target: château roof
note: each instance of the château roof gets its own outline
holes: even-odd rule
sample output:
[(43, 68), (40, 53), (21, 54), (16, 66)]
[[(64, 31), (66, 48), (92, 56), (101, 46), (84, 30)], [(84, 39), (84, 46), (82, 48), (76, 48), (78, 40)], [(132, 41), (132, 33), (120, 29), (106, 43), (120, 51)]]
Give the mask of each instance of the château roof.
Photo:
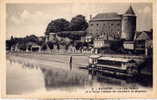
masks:
[(118, 14), (114, 12), (110, 13), (100, 13), (98, 14), (94, 17), (93, 17), (92, 21), (105, 20), (121, 20), (121, 15)]
[(134, 11), (131, 5), (125, 13), (125, 15), (135, 15)]

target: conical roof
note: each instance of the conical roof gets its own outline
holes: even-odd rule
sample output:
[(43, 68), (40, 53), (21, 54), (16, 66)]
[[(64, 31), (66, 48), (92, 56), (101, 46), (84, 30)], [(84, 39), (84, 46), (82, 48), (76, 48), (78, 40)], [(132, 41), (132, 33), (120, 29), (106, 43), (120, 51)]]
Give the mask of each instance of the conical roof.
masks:
[(125, 14), (126, 14), (129, 15), (127, 14), (131, 15), (135, 15), (134, 11), (131, 5), (126, 12)]

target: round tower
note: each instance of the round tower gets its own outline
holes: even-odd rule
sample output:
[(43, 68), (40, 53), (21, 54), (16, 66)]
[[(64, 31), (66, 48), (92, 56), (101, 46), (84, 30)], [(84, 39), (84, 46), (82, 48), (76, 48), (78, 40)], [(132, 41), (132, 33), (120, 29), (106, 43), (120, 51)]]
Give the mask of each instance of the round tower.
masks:
[(136, 16), (131, 6), (130, 6), (128, 10), (127, 9), (126, 13), (123, 14), (122, 19), (122, 30), (121, 39), (128, 40), (133, 40), (135, 32), (136, 32)]

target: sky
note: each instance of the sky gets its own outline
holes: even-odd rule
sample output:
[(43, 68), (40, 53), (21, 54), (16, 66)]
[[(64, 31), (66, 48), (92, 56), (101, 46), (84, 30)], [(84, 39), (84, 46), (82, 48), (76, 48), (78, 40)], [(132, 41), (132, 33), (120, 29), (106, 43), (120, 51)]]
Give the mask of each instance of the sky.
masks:
[(75, 16), (79, 14), (81, 14), (85, 16), (87, 21), (89, 21), (89, 16), (91, 15), (94, 17), (96, 14), (101, 13), (111, 12), (115, 12), (119, 14), (124, 14), (129, 7), (131, 5), (137, 17), (137, 27), (136, 25), (137, 31), (139, 31), (150, 30), (152, 27), (152, 4), (150, 3), (103, 3), (63, 3), (43, 4), (33, 4), (27, 3), (29, 4), (7, 4), (6, 7), (6, 38), (9, 39), (10, 39), (11, 36), (18, 37), (24, 37), (27, 35), (35, 34), (37, 36), (43, 36), (47, 26), (50, 21), (59, 18), (64, 18), (69, 21)]

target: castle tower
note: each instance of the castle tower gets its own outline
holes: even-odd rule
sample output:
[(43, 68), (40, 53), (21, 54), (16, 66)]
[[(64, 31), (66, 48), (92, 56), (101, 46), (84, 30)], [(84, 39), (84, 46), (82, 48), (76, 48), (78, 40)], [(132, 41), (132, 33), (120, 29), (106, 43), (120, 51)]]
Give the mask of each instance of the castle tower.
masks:
[(121, 39), (128, 40), (133, 40), (135, 32), (136, 32), (136, 16), (131, 6), (130, 6), (128, 10), (127, 9), (126, 13), (123, 14), (122, 19), (122, 30)]

